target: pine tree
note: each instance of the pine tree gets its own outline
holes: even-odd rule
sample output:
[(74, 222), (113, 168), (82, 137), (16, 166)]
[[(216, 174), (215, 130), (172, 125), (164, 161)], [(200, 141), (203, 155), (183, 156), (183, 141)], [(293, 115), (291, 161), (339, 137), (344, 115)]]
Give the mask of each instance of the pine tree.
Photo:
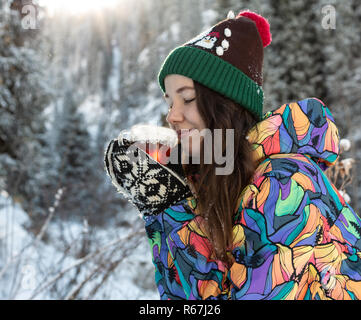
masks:
[(63, 189), (64, 187), (63, 200), (58, 209), (59, 215), (64, 218), (81, 218), (88, 217), (92, 210), (92, 201), (94, 197), (89, 190), (89, 186), (96, 184), (94, 176), (94, 157), (92, 141), (84, 120), (83, 116), (77, 109), (78, 105), (71, 89), (66, 89), (64, 97), (61, 116), (57, 119), (58, 123), (58, 131), (55, 145), (58, 159), (57, 163), (58, 179), (56, 183)]
[(358, 32), (355, 32), (354, 15), (351, 1), (341, 4), (335, 1), (330, 3), (324, 0), (321, 3), (323, 7), (332, 5), (336, 13), (336, 24), (334, 29), (326, 29), (320, 28), (325, 41), (324, 52), (326, 59), (324, 67), (327, 77), (326, 85), (327, 89), (327, 99), (334, 116), (336, 119), (341, 136), (345, 136), (348, 130), (351, 126), (353, 104), (360, 100), (354, 95), (358, 92), (352, 92), (352, 86), (355, 64), (355, 47), (359, 37)]
[[(361, 85), (361, 5), (359, 1), (355, 0), (342, 3), (335, 1), (330, 1), (322, 0), (320, 6), (332, 6), (335, 11), (336, 23), (333, 29), (321, 29), (325, 40), (324, 53), (326, 57), (326, 62), (324, 66), (327, 77), (326, 85), (327, 87), (327, 100), (336, 122), (341, 138), (349, 138), (353, 143), (353, 147), (349, 156), (358, 159), (361, 157), (360, 147), (361, 143), (360, 135), (358, 130), (361, 119), (361, 93), (360, 89)], [(361, 194), (358, 194), (361, 178), (355, 174), (353, 185), (348, 192), (353, 200), (352, 204), (355, 210), (358, 211)]]
[(269, 18), (272, 35), (272, 42), (271, 46), (266, 48), (267, 52), (266, 56), (268, 69), (266, 83), (267, 88), (266, 101), (267, 105), (275, 107), (284, 103), (296, 101), (309, 97), (315, 97), (324, 98), (326, 95), (324, 67), (325, 59), (322, 48), (323, 46), (322, 39), (318, 37), (318, 31), (321, 27), (320, 22), (320, 16), (318, 12), (315, 8), (315, 2), (311, 0), (301, 1), (302, 0), (282, 1), (270, 0), (270, 8), (271, 10)]
[(28, 30), (22, 28), (19, 1), (1, 1), (0, 6), (1, 17), (0, 22), (0, 177), (7, 191), (15, 198), (20, 199), (25, 209), (30, 206), (34, 196), (37, 192), (35, 177), (41, 168), (39, 166), (39, 151), (44, 143), (45, 123), (44, 109), (49, 101), (51, 92), (46, 82), (44, 70), (46, 66), (39, 55), (33, 48), (41, 45), (41, 41), (35, 36), (37, 32), (28, 34)]

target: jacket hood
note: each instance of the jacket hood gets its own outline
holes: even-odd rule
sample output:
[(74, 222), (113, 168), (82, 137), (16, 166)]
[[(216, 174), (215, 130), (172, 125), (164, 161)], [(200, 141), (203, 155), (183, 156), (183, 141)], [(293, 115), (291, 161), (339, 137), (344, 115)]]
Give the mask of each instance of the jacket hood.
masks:
[(321, 100), (314, 98), (310, 98), (296, 102), (285, 104), (273, 111), (268, 112), (264, 115), (263, 120), (256, 124), (250, 131), (248, 135), (248, 140), (253, 144), (255, 161), (261, 161), (273, 155), (280, 154), (300, 154), (309, 156), (324, 170), (333, 165), (337, 160), (339, 153), (339, 134), (333, 117), (330, 111)]

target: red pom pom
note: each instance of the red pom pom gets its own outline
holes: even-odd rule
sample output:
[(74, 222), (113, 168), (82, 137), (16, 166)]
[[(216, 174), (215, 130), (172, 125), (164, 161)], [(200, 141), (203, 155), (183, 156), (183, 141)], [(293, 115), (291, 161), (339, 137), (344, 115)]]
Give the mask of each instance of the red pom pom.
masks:
[(272, 36), (270, 30), (270, 25), (267, 19), (258, 14), (255, 13), (248, 10), (246, 11), (240, 11), (236, 18), (243, 16), (249, 18), (255, 22), (260, 35), (263, 43), (263, 47), (267, 47), (271, 42), (272, 40)]

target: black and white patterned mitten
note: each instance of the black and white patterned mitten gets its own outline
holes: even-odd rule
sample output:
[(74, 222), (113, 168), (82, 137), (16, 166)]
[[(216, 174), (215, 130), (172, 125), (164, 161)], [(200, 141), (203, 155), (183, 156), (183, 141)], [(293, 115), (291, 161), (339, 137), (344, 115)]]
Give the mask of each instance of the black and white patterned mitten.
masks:
[(140, 213), (145, 216), (158, 214), (171, 206), (188, 197), (193, 195), (187, 184), (187, 180), (184, 176), (183, 169), (181, 163), (175, 164), (171, 163), (164, 165), (155, 160), (147, 153), (132, 142), (122, 137), (111, 141), (106, 150), (104, 162), (106, 170), (117, 190), (121, 193), (134, 205), (135, 205)]

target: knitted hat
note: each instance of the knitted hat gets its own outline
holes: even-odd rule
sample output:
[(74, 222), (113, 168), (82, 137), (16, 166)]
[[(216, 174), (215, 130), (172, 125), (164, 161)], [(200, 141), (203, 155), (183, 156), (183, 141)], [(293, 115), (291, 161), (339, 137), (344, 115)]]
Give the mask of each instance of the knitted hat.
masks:
[(165, 92), (164, 78), (170, 74), (178, 74), (186, 76), (223, 95), (238, 103), (251, 112), (260, 120), (263, 115), (263, 97), (262, 82), (263, 48), (271, 44), (271, 36), (269, 23), (265, 18), (253, 12), (247, 11), (241, 11), (236, 17), (231, 10), (225, 19), (200, 34), (187, 42), (171, 51), (165, 60), (158, 75), (159, 84), (163, 92)]

